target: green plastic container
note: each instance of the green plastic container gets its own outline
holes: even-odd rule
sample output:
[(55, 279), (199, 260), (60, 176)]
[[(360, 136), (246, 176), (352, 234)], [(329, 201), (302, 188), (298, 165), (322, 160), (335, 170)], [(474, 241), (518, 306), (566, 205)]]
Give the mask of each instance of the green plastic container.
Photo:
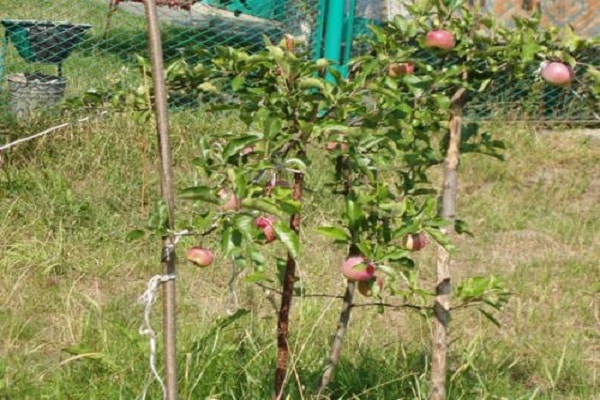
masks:
[(225, 9), (230, 11), (237, 15), (240, 14), (246, 14), (260, 18), (278, 21), (283, 21), (286, 17), (285, 12), (286, 8), (286, 0), (254, 0), (250, 1), (244, 0), (203, 0), (202, 3), (215, 7)]
[(66, 22), (27, 20), (3, 20), (0, 21), (5, 28), (8, 37), (17, 50), (20, 56), (26, 61), (53, 64), (58, 64), (64, 61), (75, 47), (83, 38), (85, 32), (93, 26), (82, 24), (74, 24)]

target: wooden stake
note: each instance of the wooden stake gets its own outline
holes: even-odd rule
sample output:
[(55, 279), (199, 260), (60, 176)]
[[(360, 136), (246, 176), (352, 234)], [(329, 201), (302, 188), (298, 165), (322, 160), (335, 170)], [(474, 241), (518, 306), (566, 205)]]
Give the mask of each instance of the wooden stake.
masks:
[(317, 398), (324, 394), (332, 378), (334, 370), (340, 359), (344, 339), (348, 329), (356, 282), (348, 280), (346, 290), (343, 299), (342, 310), (340, 314), (336, 331), (331, 347), (328, 360), (321, 378)]
[[(173, 184), (173, 175), (168, 120), (168, 107), (166, 86), (165, 82), (162, 45), (155, 0), (144, 0), (148, 23), (149, 41), (154, 89), (156, 121), (161, 163), (161, 195), (167, 206), (168, 214), (168, 227), (172, 232), (174, 224), (174, 218), (175, 200)], [(163, 322), (165, 355), (166, 391), (165, 396), (166, 400), (177, 400), (176, 353), (176, 304), (175, 279), (170, 279), (163, 283)], [(163, 236), (162, 241), (162, 248), (161, 261), (164, 275), (175, 275), (175, 252), (171, 236)]]
[[(446, 393), (447, 352), (448, 340), (448, 327), (450, 320), (450, 305), (451, 287), (450, 254), (444, 247), (438, 246), (436, 269), (437, 278), (432, 338), (432, 369), (431, 373), (432, 389), (430, 400), (446, 400)], [(460, 157), (462, 114), (463, 107), (466, 100), (466, 90), (462, 87), (453, 96), (451, 106), (451, 115), (449, 134), (449, 142), (444, 166), (441, 216), (451, 223), (445, 230), (445, 233), (452, 233), (454, 229), (458, 181), (458, 169)]]
[[(320, 398), (325, 392), (332, 379), (334, 370), (340, 359), (344, 339), (348, 330), (356, 285), (356, 281), (347, 280), (347, 284), (343, 299), (342, 306), (336, 330), (330, 350), (329, 356), (322, 374), (316, 398)], [(344, 156), (338, 156), (336, 162), (336, 171), (343, 176), (344, 186), (344, 193), (347, 197), (351, 190), (351, 173), (349, 169), (349, 159)], [(348, 252), (348, 257), (360, 255), (360, 251), (354, 243), (358, 242), (357, 231), (351, 230), (352, 239), (352, 243), (349, 247)]]

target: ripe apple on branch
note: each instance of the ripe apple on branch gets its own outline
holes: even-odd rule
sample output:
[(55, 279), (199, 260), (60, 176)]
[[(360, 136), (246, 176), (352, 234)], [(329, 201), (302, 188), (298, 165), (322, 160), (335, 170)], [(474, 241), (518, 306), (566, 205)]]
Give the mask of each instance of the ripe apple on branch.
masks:
[(448, 51), (453, 49), (456, 45), (455, 38), (453, 33), (447, 30), (441, 29), (437, 29), (428, 32), (425, 37), (425, 46), (429, 48), (436, 48), (442, 50)]
[(276, 218), (272, 216), (258, 216), (254, 222), (256, 227), (262, 230), (265, 238), (265, 243), (270, 243), (276, 240), (276, 234), (273, 225), (276, 221)]
[(212, 264), (214, 260), (214, 255), (212, 251), (208, 249), (198, 246), (193, 246), (187, 250), (186, 255), (186, 259), (191, 262), (198, 266), (202, 267), (206, 267)]
[(570, 86), (575, 77), (573, 69), (568, 65), (561, 62), (553, 61), (551, 62), (545, 61), (541, 63), (540, 70), (542, 78), (547, 82), (554, 86), (561, 87), (566, 87)]
[(363, 256), (350, 256), (343, 261), (340, 267), (341, 272), (348, 280), (355, 281), (368, 281), (373, 278), (376, 270), (375, 266), (372, 262), (368, 262)]

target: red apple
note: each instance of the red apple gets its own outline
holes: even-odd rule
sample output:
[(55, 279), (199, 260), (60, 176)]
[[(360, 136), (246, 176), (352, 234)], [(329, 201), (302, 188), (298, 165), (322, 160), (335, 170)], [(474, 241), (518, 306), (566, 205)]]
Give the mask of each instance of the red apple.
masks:
[(570, 66), (560, 62), (547, 62), (542, 65), (541, 74), (543, 79), (552, 85), (560, 87), (566, 87), (570, 85), (574, 79), (574, 72)]
[(244, 148), (240, 151), (240, 153), (242, 156), (250, 154), (254, 152), (255, 148), (255, 146), (253, 145), (251, 145)]
[(433, 30), (427, 33), (425, 39), (425, 46), (429, 48), (435, 48), (443, 50), (449, 50), (453, 49), (456, 43), (455, 42), (454, 34), (449, 31), (441, 29)]
[(364, 257), (360, 256), (350, 256), (341, 264), (340, 269), (342, 273), (348, 280), (357, 281), (366, 281), (370, 280), (374, 276), (376, 269), (374, 264), (367, 261)]
[(241, 206), (239, 198), (233, 193), (226, 189), (221, 189), (218, 194), (221, 200), (221, 207), (223, 211), (235, 211), (239, 210)]
[(211, 250), (203, 248), (198, 246), (195, 246), (188, 249), (186, 253), (186, 259), (191, 262), (198, 266), (202, 267), (206, 267), (212, 264), (214, 260), (214, 256)]
[(370, 280), (358, 282), (358, 290), (360, 294), (366, 297), (371, 297), (374, 295), (380, 293), (383, 288), (383, 278), (378, 276), (370, 279)]
[(428, 241), (426, 234), (422, 232), (419, 233), (407, 235), (404, 242), (405, 247), (409, 250), (413, 251), (417, 251), (423, 249), (427, 245)]
[(326, 146), (326, 150), (329, 151), (337, 150), (346, 151), (348, 150), (348, 146), (346, 143), (335, 141), (330, 141), (332, 142), (328, 142)]
[(256, 227), (262, 230), (265, 237), (265, 242), (270, 243), (276, 240), (276, 234), (273, 225), (274, 222), (276, 222), (276, 218), (272, 216), (258, 216), (254, 222)]
[(327, 151), (340, 150), (344, 152), (348, 150), (348, 144), (344, 142), (346, 135), (339, 131), (331, 131), (330, 134), (330, 141), (326, 144), (325, 148)]
[(410, 62), (395, 64), (390, 64), (387, 69), (388, 76), (392, 78), (396, 78), (400, 77), (404, 75), (412, 75), (414, 72), (414, 64)]

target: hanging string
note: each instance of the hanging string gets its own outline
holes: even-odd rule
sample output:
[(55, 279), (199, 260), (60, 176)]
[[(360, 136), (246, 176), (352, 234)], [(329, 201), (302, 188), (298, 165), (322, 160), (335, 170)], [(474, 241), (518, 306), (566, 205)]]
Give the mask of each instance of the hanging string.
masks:
[(149, 356), (150, 372), (142, 394), (141, 399), (145, 400), (148, 391), (153, 379), (158, 381), (163, 393), (163, 399), (166, 398), (166, 387), (163, 380), (157, 370), (156, 365), (156, 355), (157, 351), (156, 334), (150, 323), (150, 318), (153, 302), (154, 304), (160, 284), (175, 279), (175, 274), (171, 275), (155, 275), (149, 280), (146, 291), (138, 298), (138, 303), (144, 305), (144, 313), (143, 322), (139, 329), (139, 333), (144, 336), (147, 336), (149, 341)]
[[(152, 307), (155, 301), (161, 284), (176, 279), (176, 274), (168, 274), (166, 275), (154, 275), (148, 282), (146, 291), (138, 298), (138, 303), (144, 306), (143, 322), (139, 329), (139, 334), (148, 337), (149, 343), (149, 362), (150, 372), (141, 396), (141, 400), (145, 400), (150, 386), (154, 380), (158, 381), (163, 394), (163, 399), (166, 399), (167, 393), (165, 384), (156, 367), (157, 345), (156, 331), (152, 328), (150, 321)], [(168, 246), (164, 246), (163, 251), (162, 260), (166, 261), (170, 258), (177, 243), (181, 237), (189, 234), (188, 230), (184, 230), (170, 235)]]

